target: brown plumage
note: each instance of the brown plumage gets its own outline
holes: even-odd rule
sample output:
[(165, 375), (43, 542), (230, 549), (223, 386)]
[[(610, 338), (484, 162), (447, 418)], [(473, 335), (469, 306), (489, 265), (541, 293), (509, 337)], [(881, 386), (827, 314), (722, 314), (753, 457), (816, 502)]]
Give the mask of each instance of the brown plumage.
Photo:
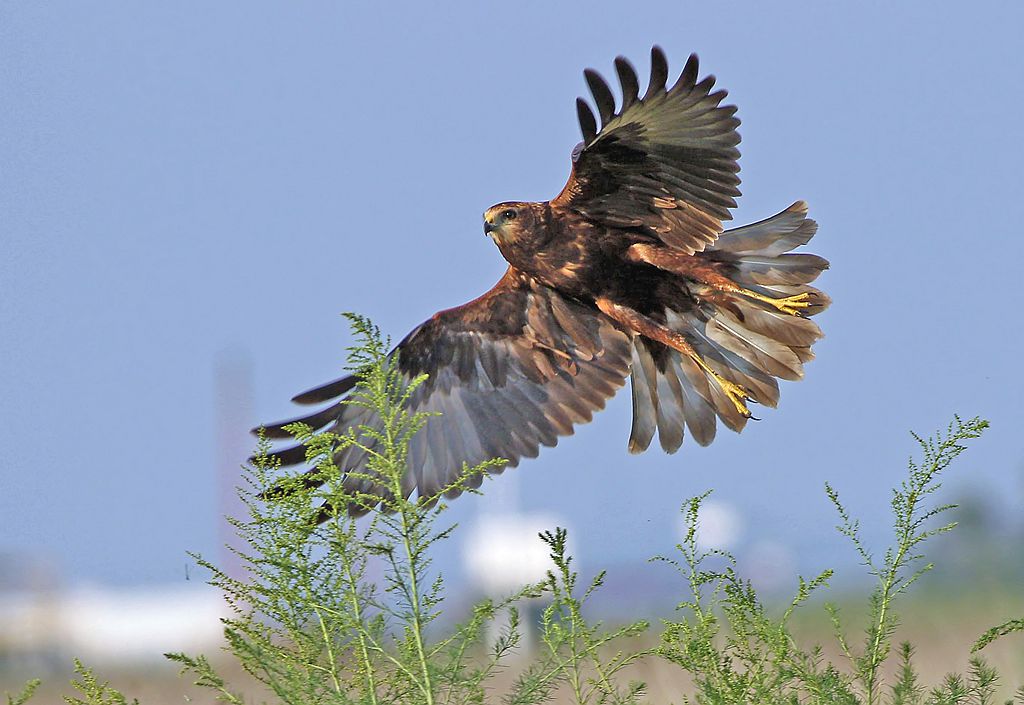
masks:
[[(650, 82), (641, 99), (636, 72), (623, 57), (614, 62), (624, 98), (617, 110), (610, 88), (594, 70), (584, 72), (599, 114), (578, 98), (577, 110), (584, 141), (573, 150), (570, 180), (556, 199), (543, 203), (505, 202), (486, 210), (484, 228), (511, 266), (493, 289), (470, 303), (438, 313), (410, 333), (397, 347), (401, 372), (408, 380), (426, 372), (430, 377), (410, 398), (410, 410), (440, 412), (412, 441), (404, 491), (431, 498), (454, 479), (463, 466), (502, 456), (513, 466), (587, 422), (630, 377), (633, 405), (629, 452), (645, 451), (656, 436), (669, 454), (680, 448), (686, 429), (701, 446), (714, 440), (717, 420), (739, 432), (750, 417), (749, 400), (775, 408), (780, 394), (776, 379), (799, 380), (821, 331), (808, 317), (826, 308), (830, 299), (809, 285), (829, 264), (815, 255), (789, 253), (809, 241), (817, 229), (801, 201), (765, 221), (722, 232), (739, 192), (736, 108), (721, 105), (726, 91), (712, 91), (714, 77), (698, 80), (698, 59), (692, 54), (675, 84), (667, 89), (668, 67), (662, 50), (652, 49)], [(364, 407), (336, 403), (356, 384), (350, 376), (296, 396), (299, 404), (331, 403), (326, 408), (296, 420), (342, 432), (354, 426), (379, 424)], [(351, 447), (334, 458), (342, 473), (365, 470), (365, 455)], [(304, 461), (301, 445), (276, 453), (285, 466)], [(375, 493), (369, 482), (348, 475), (347, 488)], [(288, 421), (265, 427), (270, 438), (285, 438)]]

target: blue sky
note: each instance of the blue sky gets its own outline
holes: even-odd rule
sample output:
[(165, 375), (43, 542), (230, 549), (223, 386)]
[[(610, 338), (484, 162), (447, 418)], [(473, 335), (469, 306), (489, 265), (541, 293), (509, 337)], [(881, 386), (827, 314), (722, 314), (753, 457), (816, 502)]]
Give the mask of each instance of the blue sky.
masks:
[[(234, 409), (239, 429), (290, 415), (292, 394), (338, 375), (348, 337), (340, 311), (366, 313), (397, 339), (435, 311), (473, 298), (499, 279), (505, 262), (481, 232), (480, 213), (495, 201), (549, 199), (563, 186), (578, 134), (573, 99), (586, 93), (581, 69), (590, 66), (612, 76), (612, 58), (624, 53), (645, 75), (650, 44), (663, 45), (676, 72), (692, 50), (739, 107), (743, 185), (736, 223), (760, 219), (804, 198), (821, 227), (810, 249), (833, 262), (820, 282), (836, 302), (819, 320), (826, 333), (804, 382), (784, 385), (781, 405), (739, 436), (726, 432), (707, 450), (688, 442), (678, 454), (628, 456), (629, 394), (621, 394), (592, 424), (515, 470), (522, 507), (563, 517), (579, 533), (577, 547), (586, 566), (639, 562), (675, 543), (679, 503), (708, 488), (743, 513), (747, 544), (766, 539), (791, 547), (805, 571), (849, 561), (821, 487), (830, 479), (879, 541), (889, 493), (913, 447), (907, 432), (943, 427), (954, 413), (990, 417), (994, 428), (966, 457), (949, 486), (986, 494), (1002, 516), (1012, 517), (1024, 500), (1022, 420), (1021, 166), (1024, 148), (1020, 4), (983, 2), (941, 11), (934, 3), (593, 3), (453, 4), (445, 11), (424, 4), (205, 2), (170, 3), (4, 3), (0, 8), (0, 493), (0, 553), (49, 556), (70, 582), (153, 583), (183, 580), (187, 549), (216, 555), (218, 532), (217, 448), (245, 448), (245, 440), (218, 432), (216, 368), (233, 360), (249, 371), (253, 401)], [(457, 501), (450, 516), (465, 521), (494, 505), (494, 497)]]

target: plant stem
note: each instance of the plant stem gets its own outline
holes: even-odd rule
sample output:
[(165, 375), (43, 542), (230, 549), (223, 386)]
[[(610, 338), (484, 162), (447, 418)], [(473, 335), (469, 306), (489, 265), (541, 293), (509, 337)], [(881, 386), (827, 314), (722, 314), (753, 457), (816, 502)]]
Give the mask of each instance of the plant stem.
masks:
[[(422, 608), (418, 587), (417, 563), (418, 559), (411, 542), (411, 535), (414, 530), (415, 517), (410, 517), (410, 511), (414, 511), (415, 505), (411, 506), (407, 503), (402, 503), (400, 509), (402, 542), (406, 557), (406, 564), (409, 582), (409, 598), (412, 615), (411, 626), (422, 676), (420, 687), (428, 705), (434, 705), (433, 687), (422, 631)], [(401, 478), (405, 468), (394, 467), (400, 454), (397, 449), (393, 432), (393, 416), (384, 426), (388, 459), (393, 465), (390, 479), (392, 486), (392, 492), (395, 497), (402, 497)]]
[(357, 582), (352, 572), (352, 565), (346, 552), (344, 564), (345, 576), (349, 586), (349, 595), (353, 610), (353, 615), (357, 624), (357, 638), (359, 645), (359, 653), (367, 684), (367, 688), (370, 698), (370, 702), (374, 705), (378, 705), (377, 692), (377, 686), (374, 675), (373, 665), (370, 659), (366, 641), (365, 626), (362, 614), (362, 606), (360, 602)]
[(403, 545), (406, 552), (408, 575), (410, 583), (412, 617), (411, 624), (418, 656), (421, 668), (423, 680), (420, 686), (428, 705), (433, 705), (433, 691), (429, 669), (427, 662), (421, 626), (422, 618), (422, 609), (418, 592), (418, 584), (414, 553), (410, 540), (410, 524), (407, 510), (403, 509), (401, 513), (403, 530), (402, 535)]
[[(866, 682), (867, 696), (867, 705), (873, 705), (875, 701), (875, 684), (878, 666), (884, 659), (879, 653), (885, 621), (890, 599), (889, 594), (892, 585), (893, 571), (890, 571), (886, 576), (883, 586), (880, 608), (878, 618), (874, 626), (874, 637), (871, 644), (869, 669)], [(904, 552), (902, 546), (897, 556), (897, 560), (901, 559)]]
[(317, 616), (322, 635), (325, 645), (330, 666), (329, 670), (335, 692), (340, 695), (343, 692), (337, 676), (337, 665), (330, 637), (327, 630), (326, 625), (320, 611), (314, 608), (314, 610)]

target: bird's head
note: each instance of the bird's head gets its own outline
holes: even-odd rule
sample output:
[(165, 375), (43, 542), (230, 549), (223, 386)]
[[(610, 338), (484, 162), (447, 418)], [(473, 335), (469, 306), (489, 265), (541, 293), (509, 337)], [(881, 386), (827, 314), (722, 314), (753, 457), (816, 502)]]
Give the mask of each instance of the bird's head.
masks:
[(519, 242), (533, 230), (536, 218), (535, 208), (538, 204), (515, 202), (503, 202), (488, 208), (484, 214), (484, 232), (500, 247), (513, 244)]

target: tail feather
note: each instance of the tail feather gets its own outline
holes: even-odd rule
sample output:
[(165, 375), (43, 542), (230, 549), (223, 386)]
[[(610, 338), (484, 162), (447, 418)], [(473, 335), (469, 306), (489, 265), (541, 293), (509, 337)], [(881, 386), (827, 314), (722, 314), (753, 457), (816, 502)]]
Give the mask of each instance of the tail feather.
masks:
[(668, 453), (674, 453), (682, 446), (685, 428), (689, 428), (691, 434), (700, 445), (709, 445), (715, 436), (716, 401), (704, 372), (696, 364), (660, 343), (643, 338), (634, 340), (634, 363), (632, 379), (633, 397), (633, 423), (629, 443), (630, 453), (640, 453), (648, 448), (656, 432), (662, 449)]
[(727, 305), (720, 307), (750, 330), (789, 347), (808, 347), (824, 336), (815, 322), (807, 318), (787, 315), (765, 304), (738, 296), (729, 296)]
[(683, 386), (686, 409), (686, 425), (694, 439), (700, 446), (709, 446), (716, 436), (716, 413), (706, 373), (702, 370), (690, 359), (672, 350), (672, 356), (685, 378)]
[(645, 344), (638, 340), (633, 347), (633, 355), (631, 382), (631, 387), (633, 406), (633, 419), (628, 448), (631, 453), (640, 453), (647, 449), (653, 439), (656, 428), (658, 409), (657, 404), (658, 400), (655, 363)]
[[(686, 336), (698, 354), (717, 374), (747, 390), (751, 398), (756, 402), (773, 408), (777, 405), (779, 393), (778, 385), (774, 376), (715, 340), (707, 331), (709, 321), (701, 315), (690, 313), (679, 317), (674, 317), (677, 322), (675, 328)], [(711, 376), (703, 371), (708, 386), (717, 386)]]
[(817, 223), (807, 217), (808, 207), (804, 201), (797, 201), (780, 213), (759, 222), (724, 231), (715, 242), (705, 248), (705, 252), (726, 252), (738, 255), (758, 255), (772, 257), (783, 254), (809, 242), (817, 230)]
[(798, 285), (813, 282), (828, 266), (828, 262), (819, 256), (811, 254), (783, 254), (775, 256), (753, 255), (741, 256), (730, 262), (736, 270), (731, 278), (739, 285), (764, 285), (781, 284)]
[(669, 364), (657, 377), (657, 390), (659, 399), (658, 416), (658, 431), (659, 441), (664, 451), (671, 454), (676, 452), (683, 442), (685, 417), (685, 409), (682, 388), (676, 369)]
[(736, 354), (756, 367), (778, 378), (789, 380), (797, 380), (803, 378), (803, 369), (799, 357), (786, 345), (754, 331), (724, 311), (717, 311), (715, 315), (706, 322), (706, 335), (719, 346)]
[[(720, 376), (749, 390), (753, 386), (741, 369), (749, 367), (730, 350), (717, 343), (709, 336), (701, 333), (701, 328), (696, 319), (690, 316), (680, 317), (669, 315), (670, 326), (687, 336), (701, 359)], [(679, 356), (693, 366), (700, 374), (702, 378), (697, 387), (698, 392), (711, 406), (718, 417), (732, 430), (739, 431), (746, 426), (747, 417), (742, 414), (723, 392), (712, 376), (687, 358)]]
[[(810, 284), (828, 267), (828, 261), (816, 255), (790, 251), (809, 242), (817, 230), (817, 223), (807, 218), (807, 204), (798, 201), (781, 213), (757, 223), (727, 231), (701, 255), (741, 288), (775, 299), (806, 293), (810, 304), (797, 315), (786, 314), (769, 304), (737, 292), (726, 292), (680, 277), (681, 287), (691, 293), (676, 305), (668, 305), (662, 315), (667, 326), (685, 337), (705, 364), (721, 377), (745, 389), (752, 401), (774, 408), (780, 399), (777, 379), (798, 380), (803, 377), (803, 365), (814, 358), (811, 346), (823, 336), (819, 327), (807, 317), (823, 312), (831, 302), (828, 296)], [(674, 452), (682, 442), (684, 426), (701, 446), (712, 442), (716, 433), (716, 417), (735, 432), (743, 429), (748, 419), (726, 395), (714, 377), (688, 357), (640, 335), (635, 339), (632, 376), (634, 416), (629, 448), (631, 452), (641, 452), (650, 446), (655, 430), (665, 451)]]
[[(687, 332), (697, 353), (721, 376), (747, 390), (753, 400), (759, 404), (773, 408), (777, 406), (779, 398), (779, 388), (775, 377), (717, 342), (704, 332), (704, 325), (700, 318), (690, 317)], [(708, 377), (707, 384), (715, 383)]]

